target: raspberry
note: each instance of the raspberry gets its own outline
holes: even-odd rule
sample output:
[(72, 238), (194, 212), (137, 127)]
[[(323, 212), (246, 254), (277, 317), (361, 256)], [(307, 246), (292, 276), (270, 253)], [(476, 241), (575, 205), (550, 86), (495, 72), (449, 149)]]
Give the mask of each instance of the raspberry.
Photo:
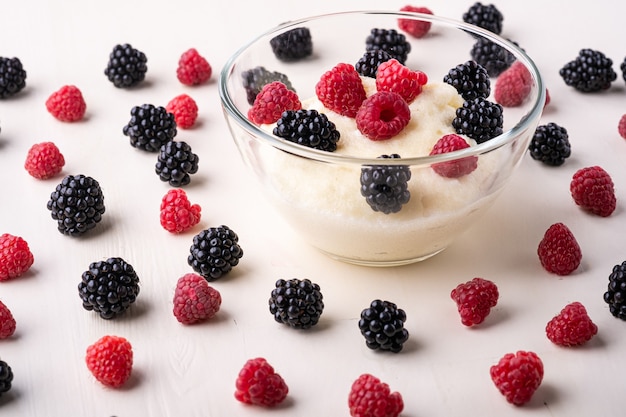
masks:
[(596, 92), (608, 89), (613, 81), (617, 79), (617, 73), (612, 69), (613, 61), (601, 52), (593, 49), (581, 49), (577, 57), (563, 66), (559, 71), (559, 74), (567, 85), (572, 87), (581, 92)]
[(562, 223), (555, 223), (548, 228), (538, 246), (537, 253), (543, 267), (549, 272), (562, 276), (571, 274), (580, 264), (582, 257), (582, 252), (575, 237), (569, 228)]
[(345, 63), (340, 63), (321, 76), (315, 87), (315, 91), (318, 98), (324, 106), (333, 111), (342, 115), (350, 117), (355, 117), (361, 105), (366, 98), (366, 93), (359, 74), (352, 65)]
[(397, 392), (392, 393), (388, 385), (376, 377), (370, 374), (362, 374), (352, 384), (348, 399), (348, 404), (351, 417), (397, 417), (402, 412), (404, 405), (401, 394)]
[(222, 300), (219, 291), (208, 285), (208, 282), (202, 276), (192, 273), (188, 273), (178, 279), (174, 294), (173, 305), (173, 314), (180, 323), (187, 324), (194, 324), (214, 317), (220, 308)]
[(198, 107), (196, 101), (191, 97), (186, 94), (181, 94), (170, 100), (166, 106), (166, 111), (173, 114), (176, 125), (183, 129), (188, 129), (194, 126), (198, 115)]
[(20, 92), (26, 85), (25, 81), (27, 76), (26, 72), (23, 68), (22, 64), (19, 58), (13, 57), (15, 58), (0, 57), (0, 99), (6, 99)]
[(608, 278), (609, 282), (607, 287), (607, 291), (603, 294), (604, 301), (608, 304), (610, 313), (615, 317), (626, 321), (626, 260), (620, 264), (614, 266), (611, 273)]
[(620, 136), (624, 139), (626, 139), (626, 114), (623, 114), (620, 118), (618, 124), (618, 132)]
[(279, 60), (287, 62), (298, 61), (311, 55), (313, 50), (313, 46), (311, 34), (309, 29), (305, 27), (299, 27), (287, 31), (276, 36), (270, 40), (270, 45), (275, 56)]
[[(427, 21), (420, 20), (406, 19), (401, 18), (397, 20), (399, 29), (407, 33), (416, 38), (422, 38), (430, 31), (431, 27), (431, 22)], [(400, 11), (419, 13), (432, 15), (433, 13), (431, 10), (425, 7), (418, 7), (410, 5), (407, 5), (400, 8)]]
[(286, 85), (278, 81), (274, 81), (264, 86), (256, 97), (253, 105), (248, 111), (248, 118), (254, 123), (258, 125), (275, 123), (281, 117), (282, 113), (288, 110), (300, 110), (302, 106), (298, 96), (294, 91), (288, 89)]
[(5, 339), (13, 335), (15, 331), (16, 327), (16, 322), (9, 308), (0, 300), (0, 339)]
[(515, 107), (521, 105), (529, 95), (532, 87), (532, 78), (530, 73), (523, 63), (519, 61), (515, 61), (511, 66), (500, 74), (495, 83), (494, 96), (495, 101), (505, 107)]
[[(374, 165), (370, 166), (365, 166), (361, 169), (360, 182), (361, 186), (360, 191), (362, 196), (365, 197), (367, 204), (375, 211), (386, 214), (399, 212), (404, 204), (408, 203), (410, 199), (410, 192), (408, 189), (408, 182), (411, 177), (411, 172), (408, 166), (396, 165)], [(396, 154), (382, 155), (377, 158), (381, 159), (400, 159), (400, 155)]]
[(161, 146), (155, 167), (155, 172), (158, 174), (161, 181), (167, 182), (174, 187), (181, 187), (189, 184), (191, 180), (191, 175), (195, 174), (198, 170), (199, 157), (195, 154), (187, 143), (183, 141), (177, 141), (171, 140)]
[(97, 312), (103, 319), (112, 319), (122, 314), (135, 302), (140, 291), (139, 278), (133, 267), (120, 257), (113, 257), (106, 260), (91, 263), (87, 271), (83, 272), (78, 288), (78, 292), (85, 310)]
[(515, 405), (520, 406), (528, 402), (542, 382), (544, 372), (543, 363), (536, 353), (528, 351), (518, 351), (515, 353), (507, 353), (500, 359), (498, 363), (490, 368), (490, 376), (495, 385), (508, 402)]
[[(473, 172), (477, 167), (478, 157), (474, 156), (470, 156), (458, 160), (436, 163), (432, 165), (433, 170), (438, 174), (444, 177), (451, 178), (458, 178)], [(470, 145), (461, 136), (454, 134), (448, 134), (440, 138), (435, 144), (429, 155), (434, 155), (451, 152), (462, 149), (468, 148)]]
[(380, 64), (376, 74), (376, 85), (377, 91), (388, 91), (398, 93), (409, 105), (422, 91), (422, 86), (426, 84), (428, 80), (427, 75), (420, 71), (413, 71), (393, 58)]
[(408, 340), (409, 336), (408, 330), (403, 327), (407, 317), (405, 311), (401, 309), (394, 303), (377, 299), (371, 302), (368, 308), (362, 310), (358, 324), (361, 333), (366, 341), (366, 346), (370, 349), (388, 351), (395, 353), (399, 353), (403, 348), (403, 344)]
[(183, 189), (173, 189), (168, 191), (162, 199), (160, 207), (160, 222), (164, 229), (172, 233), (181, 233), (191, 228), (200, 222), (201, 215), (201, 207), (197, 204), (191, 204), (188, 199), (187, 195)]
[(0, 397), (4, 393), (8, 392), (11, 388), (14, 375), (10, 366), (4, 361), (0, 360)]
[(75, 85), (66, 85), (50, 95), (45, 104), (48, 111), (51, 114), (57, 119), (64, 122), (75, 122), (82, 119), (86, 110), (86, 104), (81, 92)]
[(6, 233), (0, 235), (0, 282), (10, 279), (18, 277), (27, 272), (34, 262), (34, 257), (27, 243), (22, 237), (16, 236)]
[(191, 48), (180, 56), (176, 73), (178, 80), (185, 85), (192, 86), (202, 84), (208, 81), (212, 74), (212, 68), (206, 59), (198, 53), (198, 52), (195, 48)]
[(193, 237), (193, 241), (188, 258), (188, 263), (194, 271), (200, 274), (208, 281), (216, 280), (231, 271), (234, 266), (238, 265), (240, 259), (243, 255), (243, 251), (238, 243), (239, 239), (237, 234), (233, 230), (223, 224), (222, 226), (209, 228), (202, 231)]
[(456, 117), (453, 119), (452, 124), (458, 134), (463, 134), (475, 140), (479, 143), (485, 142), (503, 133), (503, 109), (500, 104), (491, 102), (482, 98), (478, 97), (472, 100), (464, 101), (463, 106), (456, 110)]
[(533, 159), (538, 160), (547, 165), (554, 166), (562, 165), (571, 154), (571, 147), (567, 130), (565, 128), (554, 123), (549, 123), (537, 127), (529, 145), (529, 153)]
[(493, 4), (485, 5), (479, 2), (476, 2), (463, 14), (462, 18), (464, 22), (483, 28), (496, 34), (500, 34), (502, 30), (503, 15)]
[(592, 214), (604, 217), (610, 216), (616, 208), (616, 198), (612, 179), (608, 173), (602, 168), (598, 166), (592, 166), (579, 169), (573, 176), (570, 185), (570, 191), (575, 203), (583, 209)]
[(161, 146), (174, 138), (177, 134), (177, 128), (174, 114), (170, 113), (162, 106), (155, 106), (151, 104), (144, 104), (140, 106), (134, 106), (130, 112), (131, 117), (128, 123), (124, 126), (122, 131), (124, 135), (129, 137), (131, 146), (149, 152), (156, 152), (160, 150)]
[(482, 323), (489, 314), (491, 309), (496, 306), (499, 296), (499, 292), (496, 284), (491, 281), (478, 277), (461, 284), (451, 291), (451, 298), (456, 302), (463, 326), (472, 326)]
[(411, 117), (411, 112), (409, 106), (406, 102), (399, 94), (388, 91), (381, 91), (373, 94), (365, 100), (363, 102), (356, 115), (356, 126), (363, 135), (374, 141), (386, 140), (395, 136), (403, 130), (409, 122)]
[(411, 45), (403, 34), (399, 33), (394, 29), (390, 29), (372, 28), (365, 41), (366, 45), (365, 47), (366, 51), (378, 50), (380, 49), (385, 51), (401, 63), (404, 64), (411, 50)]
[(486, 69), (473, 60), (469, 60), (450, 69), (443, 79), (444, 82), (449, 84), (455, 88), (464, 100), (472, 100), (478, 97), (487, 98), (491, 92), (491, 81)]
[(337, 143), (340, 138), (340, 133), (333, 122), (329, 120), (327, 116), (313, 109), (305, 110), (288, 110), (282, 114), (273, 130), (273, 134), (287, 140), (304, 146), (329, 152), (334, 152), (337, 148)]
[(104, 72), (108, 79), (118, 88), (125, 88), (134, 87), (144, 80), (147, 70), (147, 59), (145, 54), (137, 49), (133, 48), (131, 44), (117, 44), (113, 49), (109, 56), (109, 60)]
[(270, 71), (262, 66), (258, 66), (249, 70), (243, 71), (241, 75), (242, 79), (242, 84), (246, 92), (246, 96), (248, 104), (253, 105), (257, 95), (265, 85), (275, 81), (280, 81), (290, 90), (295, 91), (287, 75), (276, 71)]
[(38, 144), (34, 144), (28, 151), (24, 166), (28, 173), (33, 177), (39, 179), (49, 179), (60, 173), (65, 163), (64, 157), (56, 145), (52, 142), (43, 142)]
[(275, 286), (271, 293), (269, 300), (269, 309), (276, 322), (289, 325), (290, 327), (298, 329), (307, 329), (317, 324), (324, 308), (323, 297), (318, 284), (314, 283), (307, 279), (302, 280), (294, 278), (289, 280), (280, 279), (276, 281)]
[(132, 347), (128, 340), (119, 336), (105, 335), (87, 348), (85, 360), (89, 370), (97, 380), (106, 386), (113, 388), (121, 387), (129, 378), (132, 372), (133, 360), (133, 352)]
[(236, 380), (236, 390), (234, 394), (235, 398), (242, 403), (267, 407), (272, 407), (281, 403), (286, 397), (288, 393), (288, 386), (284, 380), (265, 359), (259, 357), (247, 361), (240, 371)]
[(549, 340), (558, 345), (568, 347), (581, 345), (590, 340), (593, 336), (597, 334), (597, 327), (589, 317), (585, 308), (580, 302), (574, 302), (565, 306), (560, 313), (548, 322), (546, 326), (546, 334)]

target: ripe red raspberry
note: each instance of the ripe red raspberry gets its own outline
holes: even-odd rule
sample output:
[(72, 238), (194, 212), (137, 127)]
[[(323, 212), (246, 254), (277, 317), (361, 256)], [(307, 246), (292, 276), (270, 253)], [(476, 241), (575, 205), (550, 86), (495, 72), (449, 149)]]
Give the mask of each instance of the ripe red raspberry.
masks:
[(46, 179), (51, 178), (61, 172), (63, 167), (65, 164), (65, 159), (56, 145), (51, 142), (43, 142), (38, 144), (34, 144), (28, 151), (24, 166), (28, 173), (35, 178), (40, 179)]
[(253, 105), (248, 112), (248, 118), (257, 125), (274, 123), (279, 120), (283, 112), (288, 110), (292, 110), (296, 111), (302, 108), (301, 103), (297, 94), (280, 81), (275, 81), (265, 85), (257, 95)]
[(391, 393), (388, 384), (382, 382), (375, 376), (368, 374), (362, 374), (353, 383), (349, 394), (348, 403), (351, 417), (396, 417), (402, 412), (404, 405), (402, 397), (399, 392), (395, 392)]
[[(431, 27), (431, 22), (420, 20), (416, 20), (399, 18), (398, 21), (398, 27), (402, 30), (416, 38), (422, 38), (430, 31)], [(431, 10), (425, 7), (420, 7), (409, 5), (407, 5), (400, 8), (400, 11), (412, 12), (432, 15), (433, 13)]]
[(618, 123), (618, 132), (620, 136), (624, 139), (626, 139), (626, 114), (622, 115)]
[(427, 75), (420, 71), (413, 71), (395, 59), (391, 59), (380, 64), (376, 73), (376, 85), (377, 91), (388, 91), (398, 93), (409, 105), (422, 91), (422, 86), (426, 84), (428, 80)]
[(8, 307), (0, 300), (0, 339), (5, 339), (13, 335), (15, 331), (16, 327), (16, 321)]
[(4, 281), (9, 279), (18, 277), (25, 273), (32, 265), (34, 261), (34, 257), (29, 248), (28, 244), (23, 238), (5, 233), (0, 236), (0, 281)]
[(178, 188), (169, 190), (163, 198), (160, 207), (160, 223), (166, 230), (172, 233), (180, 233), (185, 231), (198, 224), (201, 218), (201, 207), (197, 204), (191, 204), (184, 190)]
[(239, 373), (236, 382), (235, 398), (239, 401), (248, 404), (270, 407), (276, 406), (284, 400), (288, 393), (288, 387), (284, 380), (264, 358), (255, 358), (247, 361)]
[(559, 275), (569, 275), (579, 267), (582, 257), (582, 253), (578, 243), (570, 229), (562, 223), (555, 223), (548, 228), (538, 246), (538, 256), (543, 267), (549, 272)]
[(602, 168), (598, 166), (591, 166), (579, 170), (574, 174), (570, 184), (570, 192), (576, 204), (590, 213), (603, 217), (607, 217), (611, 215), (616, 207), (616, 198), (614, 188), (614, 184), (609, 174)]
[(198, 115), (198, 107), (196, 101), (191, 97), (186, 94), (181, 94), (170, 100), (166, 106), (166, 111), (173, 114), (177, 127), (184, 129), (188, 129), (194, 126)]
[(482, 323), (489, 314), (492, 307), (496, 306), (499, 296), (499, 292), (496, 284), (491, 281), (478, 277), (461, 284), (451, 291), (451, 298), (456, 302), (458, 311), (460, 315), (462, 323), (466, 326), (472, 326)]
[(530, 93), (532, 86), (532, 77), (530, 73), (523, 63), (519, 61), (515, 61), (512, 65), (498, 76), (495, 83), (494, 95), (495, 101), (505, 107), (515, 107), (521, 105)]
[(182, 84), (190, 86), (198, 85), (207, 82), (210, 78), (212, 74), (212, 68), (206, 59), (198, 53), (198, 52), (195, 48), (191, 48), (183, 53), (179, 59), (178, 65), (176, 73), (178, 79)]
[(117, 336), (105, 335), (86, 349), (86, 363), (89, 370), (98, 381), (107, 386), (114, 388), (122, 386), (129, 378), (132, 370), (133, 360), (133, 353), (131, 344), (125, 338)]
[(361, 105), (366, 98), (366, 93), (360, 76), (352, 64), (340, 63), (322, 75), (315, 87), (316, 95), (325, 107), (337, 113), (351, 118), (355, 117)]
[(558, 345), (568, 347), (582, 345), (591, 339), (597, 332), (598, 328), (591, 320), (584, 306), (579, 302), (572, 302), (564, 307), (559, 314), (549, 321), (546, 326), (546, 334), (549, 340)]
[(356, 123), (357, 127), (361, 133), (370, 139), (376, 141), (388, 139), (397, 135), (409, 123), (411, 116), (411, 112), (409, 107), (405, 100), (398, 94), (393, 92), (382, 91), (373, 94), (363, 102), (356, 115)]
[(515, 405), (520, 406), (528, 402), (542, 382), (544, 372), (543, 363), (535, 352), (519, 351), (518, 352), (505, 354), (496, 365), (493, 365), (490, 369), (491, 378), (497, 388), (505, 397), (508, 402)]
[(205, 278), (197, 274), (192, 273), (188, 273), (178, 279), (173, 301), (173, 314), (180, 323), (185, 324), (194, 324), (214, 317), (220, 308), (222, 299), (219, 291), (210, 286)]
[(64, 122), (75, 122), (82, 119), (86, 110), (86, 104), (81, 92), (75, 85), (66, 85), (50, 95), (45, 104), (48, 111), (50, 113), (57, 119)]
[[(470, 156), (458, 160), (436, 163), (432, 165), (433, 170), (438, 174), (444, 177), (451, 178), (458, 178), (474, 171), (477, 167), (478, 157), (474, 156)], [(430, 153), (430, 155), (435, 155), (454, 151), (467, 148), (470, 146), (465, 139), (458, 135), (454, 134), (448, 134), (440, 138), (436, 143)]]

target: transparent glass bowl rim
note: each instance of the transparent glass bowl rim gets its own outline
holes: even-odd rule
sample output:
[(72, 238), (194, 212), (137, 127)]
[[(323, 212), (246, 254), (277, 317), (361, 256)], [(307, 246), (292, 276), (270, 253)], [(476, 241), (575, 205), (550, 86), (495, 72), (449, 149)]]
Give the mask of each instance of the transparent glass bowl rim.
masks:
[(311, 21), (332, 17), (363, 15), (383, 15), (425, 21), (461, 30), (481, 36), (505, 48), (524, 64), (529, 71), (538, 91), (536, 99), (532, 104), (532, 108), (512, 127), (500, 135), (480, 144), (452, 152), (429, 156), (408, 157), (399, 159), (385, 159), (385, 165), (401, 165), (422, 166), (484, 154), (499, 148), (513, 141), (537, 121), (542, 114), (546, 96), (542, 78), (534, 61), (517, 45), (491, 32), (471, 24), (440, 16), (422, 13), (384, 10), (361, 10), (323, 14), (289, 21), (268, 30), (242, 46), (227, 61), (219, 74), (218, 89), (224, 110), (244, 129), (256, 138), (280, 150), (306, 158), (327, 163), (369, 165), (381, 164), (379, 159), (356, 157), (319, 150), (302, 146), (275, 136), (249, 121), (246, 115), (239, 110), (233, 101), (228, 90), (228, 81), (240, 56), (250, 47), (260, 40), (294, 27), (304, 26)]

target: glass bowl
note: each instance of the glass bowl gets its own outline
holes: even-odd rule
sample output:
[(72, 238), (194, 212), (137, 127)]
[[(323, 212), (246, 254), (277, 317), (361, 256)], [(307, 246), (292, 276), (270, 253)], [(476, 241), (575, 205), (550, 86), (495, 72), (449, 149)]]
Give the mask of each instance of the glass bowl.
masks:
[[(478, 27), (434, 15), (394, 11), (354, 11), (309, 17), (284, 23), (260, 35), (234, 53), (221, 71), (218, 84), (224, 115), (242, 159), (282, 218), (307, 242), (335, 259), (367, 266), (396, 266), (421, 261), (443, 251), (484, 214), (507, 183), (523, 157), (541, 116), (546, 96), (540, 73), (531, 59), (515, 44)], [(443, 89), (448, 95), (451, 85), (442, 81), (451, 69), (472, 59), (470, 51), (481, 37), (509, 52), (508, 56), (526, 67), (532, 79), (530, 93), (520, 106), (503, 107), (503, 133), (491, 139), (456, 151), (429, 156), (434, 136), (454, 132), (451, 122), (463, 101), (456, 92), (443, 103), (420, 109), (398, 137), (374, 142), (364, 137), (348, 139), (355, 133), (354, 120), (323, 108), (319, 110), (335, 123), (341, 133), (336, 152), (322, 151), (297, 144), (272, 135), (272, 126), (257, 126), (247, 118), (250, 105), (242, 75), (257, 66), (286, 75), (304, 106), (315, 101), (315, 87), (323, 74), (340, 63), (356, 64), (365, 52), (365, 41), (373, 28), (393, 29), (400, 33), (398, 18), (431, 23), (427, 36), (416, 38), (404, 34), (412, 48), (404, 64), (427, 75), (428, 81), (418, 99)], [(410, 170), (407, 186), (411, 197), (398, 211), (387, 214), (372, 209), (361, 192), (361, 173), (378, 167)], [(281, 33), (302, 27), (309, 28), (314, 51), (305, 58), (287, 62), (276, 57), (269, 41)], [(470, 173), (454, 179), (440, 175), (434, 167), (463, 163), (474, 159), (477, 167)], [(385, 159), (382, 164), (379, 155), (395, 153), (400, 140), (421, 143), (413, 154), (403, 150), (400, 159)], [(368, 152), (352, 152), (347, 144), (355, 142), (368, 145)], [(490, 76), (491, 94), (488, 100), (492, 102), (497, 76)], [(446, 126), (430, 126), (432, 120), (445, 119)]]

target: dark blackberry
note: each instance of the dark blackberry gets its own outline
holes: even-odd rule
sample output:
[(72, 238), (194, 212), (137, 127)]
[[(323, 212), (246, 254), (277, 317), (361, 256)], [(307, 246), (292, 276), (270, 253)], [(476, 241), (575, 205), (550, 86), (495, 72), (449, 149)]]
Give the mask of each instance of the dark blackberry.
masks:
[(462, 18), (464, 22), (480, 27), (496, 34), (500, 34), (502, 30), (503, 15), (493, 4), (485, 5), (479, 2), (475, 2), (463, 15)]
[(275, 81), (278, 81), (282, 83), (290, 90), (295, 91), (290, 81), (286, 75), (282, 73), (268, 70), (262, 66), (258, 66), (249, 70), (243, 71), (241, 75), (242, 77), (242, 83), (246, 93), (246, 97), (249, 104), (253, 105), (257, 95), (265, 85)]
[[(360, 180), (361, 186), (360, 191), (362, 196), (364, 196), (369, 206), (375, 211), (387, 214), (398, 212), (410, 199), (410, 192), (408, 189), (408, 182), (411, 177), (411, 172), (408, 166), (396, 165), (374, 165), (370, 166), (364, 166), (361, 170)], [(381, 159), (398, 159), (401, 157), (397, 154), (382, 155), (377, 158)]]
[(620, 264), (614, 266), (610, 275), (609, 276), (609, 282), (607, 290), (604, 294), (604, 301), (608, 304), (610, 313), (614, 316), (622, 320), (626, 320), (626, 260)]
[(617, 79), (617, 73), (612, 69), (613, 62), (610, 58), (606, 57), (602, 52), (590, 49), (581, 49), (578, 56), (573, 60), (564, 65), (559, 72), (566, 85), (573, 87), (577, 90), (583, 92), (595, 92), (608, 89), (613, 81)]
[(620, 66), (620, 69), (622, 73), (622, 77), (625, 82), (626, 82), (626, 57), (625, 57)]
[(307, 329), (317, 324), (324, 308), (323, 297), (318, 284), (314, 283), (307, 279), (302, 280), (295, 278), (288, 280), (280, 279), (276, 281), (275, 286), (271, 293), (269, 300), (269, 309), (275, 320), (279, 323), (288, 325), (293, 328), (300, 329)]
[(377, 50), (366, 51), (358, 61), (356, 62), (355, 67), (356, 71), (362, 76), (372, 78), (376, 78), (376, 73), (379, 65), (382, 63), (392, 59), (392, 56), (383, 50), (381, 49), (375, 49)]
[(174, 187), (181, 187), (190, 183), (190, 174), (195, 174), (198, 170), (198, 163), (199, 159), (197, 155), (193, 153), (190, 145), (183, 141), (169, 141), (161, 147), (155, 167), (155, 172), (158, 174), (161, 181), (167, 182)]
[(49, 201), (47, 203), (47, 207), (51, 212), (51, 217), (57, 221), (57, 227), (60, 232), (66, 235), (75, 236), (79, 236), (92, 229), (100, 222), (105, 211), (104, 196), (101, 188), (98, 182), (93, 178), (83, 175), (67, 175), (56, 187), (55, 191), (51, 193)]
[(11, 389), (14, 376), (11, 367), (4, 361), (0, 359), (0, 397), (4, 393), (8, 392)]
[(288, 62), (295, 61), (305, 58), (312, 54), (313, 46), (311, 34), (309, 29), (305, 27), (299, 27), (284, 32), (270, 39), (270, 45), (277, 59)]
[(411, 49), (411, 44), (406, 39), (405, 35), (396, 31), (395, 29), (390, 29), (372, 28), (366, 39), (366, 51), (383, 50), (404, 65)]
[(168, 112), (163, 106), (155, 106), (151, 104), (144, 104), (141, 106), (136, 106), (131, 109), (131, 117), (129, 121), (123, 128), (123, 134), (129, 137), (131, 146), (143, 150), (150, 152), (155, 152), (159, 151), (161, 147), (176, 136), (177, 132), (177, 127), (174, 114)]
[(532, 158), (551, 166), (558, 166), (563, 164), (566, 158), (571, 155), (571, 147), (568, 138), (568, 133), (565, 128), (554, 123), (549, 123), (537, 127), (529, 145), (529, 151)]
[(486, 69), (473, 60), (470, 60), (453, 68), (444, 76), (443, 81), (453, 86), (465, 100), (472, 100), (478, 97), (487, 98), (491, 93), (490, 78)]
[(337, 143), (340, 138), (340, 133), (336, 128), (334, 123), (328, 119), (326, 115), (315, 110), (290, 110), (284, 111), (273, 130), (273, 134), (289, 141), (308, 147), (331, 152), (335, 151), (337, 147)]
[(478, 38), (471, 49), (470, 54), (473, 60), (486, 69), (487, 73), (492, 77), (496, 77), (509, 67), (516, 59), (513, 54), (502, 46), (486, 38)]
[(23, 68), (21, 61), (17, 57), (12, 58), (0, 57), (0, 99), (6, 99), (16, 94), (24, 88), (26, 84), (25, 80), (27, 76), (26, 72)]
[(451, 123), (457, 134), (463, 134), (473, 139), (478, 143), (482, 143), (495, 137), (503, 133), (503, 108), (500, 104), (489, 101), (479, 97), (472, 100), (468, 100), (464, 101), (463, 106), (456, 110), (456, 116)]
[(238, 264), (239, 260), (243, 255), (243, 251), (238, 242), (239, 239), (236, 233), (227, 226), (221, 226), (204, 230), (194, 236), (193, 241), (188, 258), (188, 264), (208, 281), (212, 281), (217, 279), (230, 272), (232, 268)]
[(377, 299), (371, 302), (370, 306), (362, 311), (358, 325), (360, 330), (366, 341), (367, 347), (373, 350), (383, 350), (397, 353), (401, 351), (404, 343), (409, 339), (409, 332), (403, 327), (406, 320), (406, 315), (405, 311), (399, 308), (394, 303)]
[(108, 79), (113, 83), (115, 87), (122, 88), (128, 88), (136, 85), (145, 79), (145, 75), (147, 71), (147, 59), (144, 53), (134, 48), (129, 44), (118, 44), (113, 49), (109, 56), (109, 60), (104, 72)]
[(85, 310), (97, 312), (104, 319), (113, 319), (124, 312), (135, 302), (140, 291), (138, 275), (132, 266), (123, 259), (118, 257), (113, 257), (103, 261), (91, 262), (87, 271), (83, 272), (81, 280), (78, 286), (78, 292)]

